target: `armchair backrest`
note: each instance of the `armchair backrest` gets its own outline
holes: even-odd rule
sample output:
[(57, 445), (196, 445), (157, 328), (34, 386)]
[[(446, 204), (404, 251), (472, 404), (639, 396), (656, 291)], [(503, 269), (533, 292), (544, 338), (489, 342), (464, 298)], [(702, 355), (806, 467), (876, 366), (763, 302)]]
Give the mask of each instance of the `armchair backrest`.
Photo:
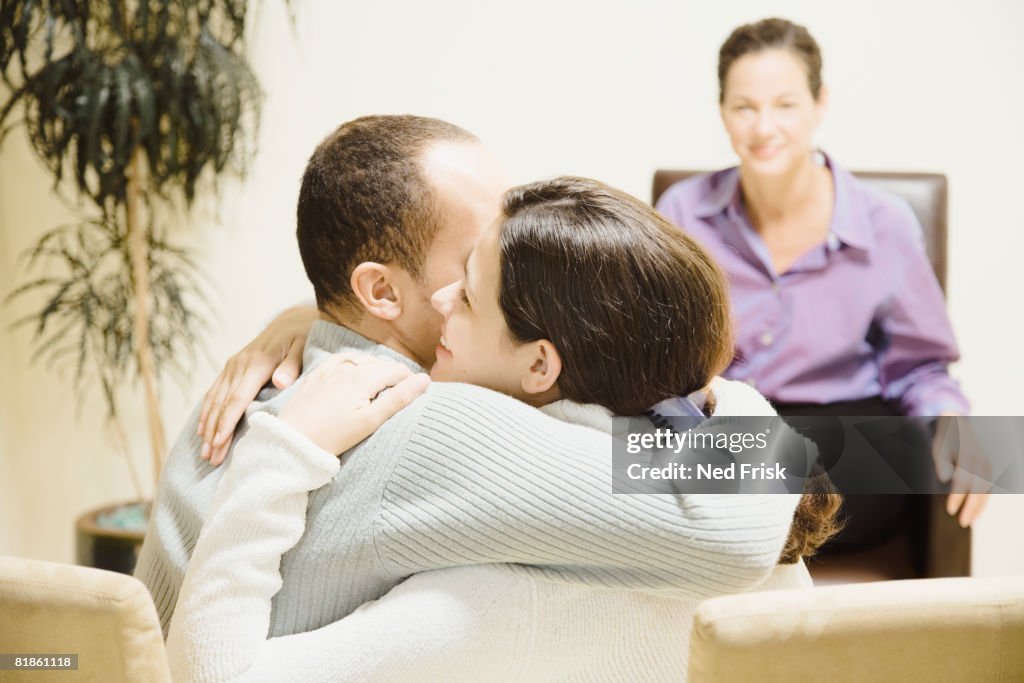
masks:
[(763, 683), (821, 680), (836, 683), (874, 681), (1024, 681), (1024, 577), (1000, 578), (955, 578), (891, 581), (731, 595), (707, 600), (698, 608), (690, 638), (689, 683), (736, 683), (756, 680)]
[(40, 680), (67, 680), (111, 683), (144, 681), (151, 683), (170, 682), (170, 675), (160, 625), (150, 594), (141, 582), (127, 575), (96, 569), (20, 558), (0, 556), (0, 644), (4, 653), (45, 654), (78, 654), (78, 670), (73, 672), (25, 672), (24, 680), (34, 680), (33, 674), (41, 675)]

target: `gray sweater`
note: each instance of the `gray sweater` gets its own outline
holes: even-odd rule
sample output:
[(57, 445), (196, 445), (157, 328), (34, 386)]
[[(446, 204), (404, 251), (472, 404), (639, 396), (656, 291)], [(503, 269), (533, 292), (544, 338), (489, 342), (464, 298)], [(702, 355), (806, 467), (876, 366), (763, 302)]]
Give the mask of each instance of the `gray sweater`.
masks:
[[(797, 495), (612, 495), (611, 439), (608, 434), (555, 419), (510, 397), (467, 384), (434, 383), (425, 395), (388, 421), (375, 435), (342, 456), (340, 471), (330, 484), (310, 493), (304, 537), (281, 559), (282, 588), (274, 598), (270, 636), (306, 632), (340, 619), (365, 602), (380, 597), (410, 575), (433, 569), (501, 562), (525, 565), (555, 580), (703, 598), (748, 589), (770, 575), (789, 531)], [(166, 634), (187, 565), (223, 471), (199, 459), (200, 439), (195, 435), (197, 410), (173, 447), (155, 499), (152, 518), (135, 573), (151, 590)], [(411, 364), (409, 360), (344, 328), (320, 321), (312, 329), (305, 352), (304, 373), (333, 352), (356, 348)], [(250, 411), (278, 412), (291, 390), (265, 390)], [(259, 438), (281, 440), (274, 447), (291, 448), (302, 436), (284, 428)], [(233, 449), (251, 447), (244, 421)]]

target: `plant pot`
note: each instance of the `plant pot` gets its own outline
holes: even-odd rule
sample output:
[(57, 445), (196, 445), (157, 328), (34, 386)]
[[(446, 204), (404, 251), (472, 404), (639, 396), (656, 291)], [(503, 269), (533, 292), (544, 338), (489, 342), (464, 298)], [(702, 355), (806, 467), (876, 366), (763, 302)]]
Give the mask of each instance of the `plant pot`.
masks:
[(127, 515), (134, 518), (148, 520), (151, 503), (147, 501), (135, 501), (121, 504), (108, 506), (88, 512), (79, 517), (76, 522), (76, 564), (129, 574), (133, 573), (145, 533), (145, 524), (134, 524), (126, 527), (118, 522)]

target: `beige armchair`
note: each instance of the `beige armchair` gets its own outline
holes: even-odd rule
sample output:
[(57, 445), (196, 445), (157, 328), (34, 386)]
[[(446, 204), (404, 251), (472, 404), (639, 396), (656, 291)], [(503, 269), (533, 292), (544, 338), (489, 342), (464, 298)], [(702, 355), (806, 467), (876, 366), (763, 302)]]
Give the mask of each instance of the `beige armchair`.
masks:
[(1000, 578), (956, 578), (892, 581), (735, 595), (707, 600), (698, 610), (690, 640), (689, 683), (779, 682), (824, 681), (831, 683), (887, 681), (918, 682), (1024, 682), (1024, 577)]
[(102, 570), (12, 557), (0, 557), (0, 651), (6, 654), (78, 654), (78, 671), (48, 670), (23, 671), (20, 675), (10, 671), (0, 671), (0, 680), (52, 681), (56, 682), (155, 683), (171, 681), (159, 621), (149, 593), (142, 583), (130, 576)]

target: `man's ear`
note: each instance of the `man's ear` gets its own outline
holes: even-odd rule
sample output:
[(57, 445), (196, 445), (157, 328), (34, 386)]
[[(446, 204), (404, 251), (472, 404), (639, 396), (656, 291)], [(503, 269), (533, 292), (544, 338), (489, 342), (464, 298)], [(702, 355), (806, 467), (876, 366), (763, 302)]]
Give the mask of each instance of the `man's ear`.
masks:
[(562, 365), (559, 353), (551, 342), (546, 339), (527, 343), (528, 348), (522, 350), (532, 356), (530, 365), (521, 382), (522, 389), (529, 394), (538, 394), (548, 391), (554, 387), (561, 373)]
[(363, 262), (356, 266), (352, 273), (350, 282), (353, 292), (363, 308), (371, 315), (381, 319), (391, 321), (397, 319), (401, 315), (402, 309), (401, 297), (394, 281), (395, 272), (391, 267), (373, 262)]

